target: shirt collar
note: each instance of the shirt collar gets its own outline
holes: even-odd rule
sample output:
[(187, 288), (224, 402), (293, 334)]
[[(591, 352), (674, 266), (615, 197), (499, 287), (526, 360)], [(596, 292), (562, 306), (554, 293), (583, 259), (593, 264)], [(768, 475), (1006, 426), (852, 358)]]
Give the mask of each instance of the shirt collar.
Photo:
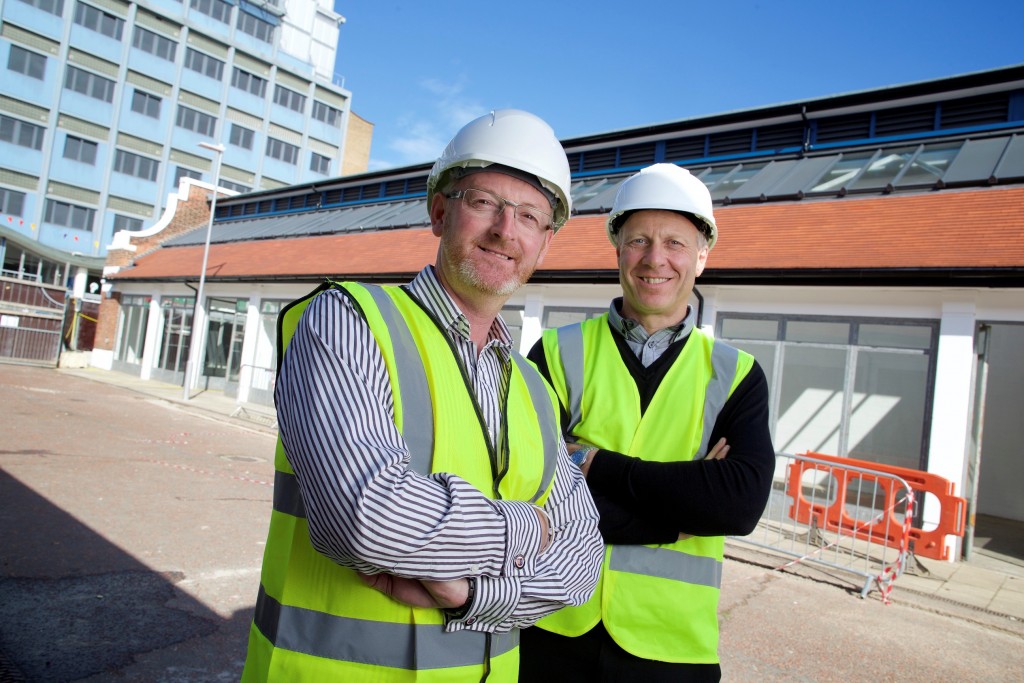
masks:
[(614, 330), (618, 331), (626, 341), (641, 344), (652, 341), (657, 345), (661, 345), (666, 347), (672, 343), (688, 336), (695, 325), (696, 313), (692, 306), (688, 306), (686, 315), (679, 323), (659, 330), (652, 335), (647, 333), (646, 329), (637, 321), (623, 316), (620, 311), (623, 300), (622, 296), (613, 299), (609, 307), (609, 322)]
[[(468, 341), (470, 337), (470, 323), (442, 284), (433, 265), (428, 265), (421, 270), (409, 285), (409, 290), (423, 303), (425, 307), (442, 325), (450, 335), (457, 335)], [(510, 354), (513, 344), (513, 339), (509, 330), (501, 315), (497, 315), (488, 333), (488, 340), (485, 348), (494, 345), (506, 358)]]

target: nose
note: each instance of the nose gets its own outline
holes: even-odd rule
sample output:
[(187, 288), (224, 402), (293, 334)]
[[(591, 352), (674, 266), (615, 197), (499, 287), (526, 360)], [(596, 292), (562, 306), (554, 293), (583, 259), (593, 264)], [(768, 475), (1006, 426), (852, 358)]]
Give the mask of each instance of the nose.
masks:
[(517, 234), (515, 211), (515, 207), (506, 202), (502, 206), (495, 218), (492, 230), (495, 234), (503, 237), (509, 239)]
[(642, 255), (641, 262), (646, 265), (658, 265), (664, 261), (664, 250), (656, 243), (651, 243), (644, 251)]

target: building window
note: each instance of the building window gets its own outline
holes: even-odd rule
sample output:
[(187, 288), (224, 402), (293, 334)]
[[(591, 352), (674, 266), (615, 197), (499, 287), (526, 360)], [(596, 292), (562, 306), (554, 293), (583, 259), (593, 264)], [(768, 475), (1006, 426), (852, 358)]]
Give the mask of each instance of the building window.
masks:
[(175, 171), (175, 176), (174, 183), (176, 187), (184, 176), (185, 177), (197, 180), (201, 180), (202, 176), (201, 172), (190, 169), (184, 167), (178, 166)]
[(246, 12), (240, 11), (237, 16), (236, 23), (236, 27), (243, 32), (254, 37), (263, 42), (272, 43), (274, 31), (273, 25)]
[(26, 3), (49, 13), (59, 16), (63, 15), (64, 4), (63, 0), (21, 0)]
[(113, 228), (114, 232), (125, 231), (129, 231), (133, 232), (141, 230), (143, 226), (143, 220), (138, 218), (117, 214), (114, 215)]
[[(117, 355), (118, 360), (124, 363), (132, 365), (141, 365), (144, 350), (151, 300), (149, 296), (129, 295), (123, 295), (120, 304), (122, 318)], [(117, 229), (117, 221), (118, 215), (115, 219), (115, 232)]]
[(27, 50), (15, 45), (11, 45), (8, 62), (8, 69), (15, 72), (40, 80), (44, 79), (45, 73), (46, 57), (37, 53)]
[(15, 216), (21, 217), (23, 213), (24, 201), (26, 194), (8, 189), (0, 188), (0, 215)]
[(77, 2), (73, 19), (75, 23), (114, 39), (120, 40), (123, 34), (124, 20), (81, 2)]
[(177, 43), (173, 40), (151, 31), (136, 25), (133, 37), (133, 47), (168, 61), (174, 61), (176, 56), (176, 51)]
[(297, 92), (284, 87), (280, 85), (275, 85), (274, 102), (281, 105), (298, 112), (302, 112), (304, 109), (306, 97)]
[(211, 56), (191, 48), (187, 48), (184, 66), (189, 69), (217, 80), (221, 80), (223, 76), (224, 62)]
[(92, 230), (96, 209), (80, 206), (57, 200), (47, 199), (45, 205), (44, 220), (48, 223), (60, 226), (88, 231)]
[(227, 24), (232, 5), (222, 0), (190, 0), (190, 7), (214, 19)]
[(45, 131), (44, 127), (0, 114), (0, 140), (21, 146), (41, 151)]
[(161, 303), (161, 313), (163, 317), (163, 336), (160, 348), (159, 368), (173, 373), (183, 372), (187, 361), (191, 336), (193, 310), (195, 305), (195, 299), (191, 297), (174, 297), (165, 299)]
[(91, 165), (95, 165), (98, 147), (98, 143), (69, 135), (66, 138), (63, 154), (64, 158), (70, 159)]
[(267, 80), (238, 68), (234, 66), (232, 77), (232, 86), (262, 98), (265, 95)]
[(898, 321), (879, 319), (846, 319), (826, 317), (719, 314), (715, 336), (753, 355), (764, 371), (772, 390), (771, 423), (772, 439), (777, 451), (789, 453), (817, 452), (924, 470), (927, 447), (927, 416), (931, 414), (931, 398), (939, 324), (931, 321)]
[(249, 150), (253, 149), (254, 131), (237, 124), (232, 124), (229, 139), (229, 143)]
[(177, 111), (176, 125), (208, 137), (213, 137), (215, 132), (216, 122), (215, 117), (184, 106), (179, 104)]
[(112, 102), (115, 88), (115, 82), (111, 80), (68, 64), (66, 71), (64, 85), (67, 89), (107, 102)]
[(313, 118), (324, 122), (331, 126), (340, 127), (341, 121), (341, 111), (322, 102), (314, 100), (312, 110), (312, 116)]
[(542, 319), (542, 325), (543, 329), (549, 329), (577, 323), (600, 316), (609, 309), (606, 308), (571, 307), (555, 306), (545, 307)]
[(272, 158), (277, 159), (292, 165), (297, 165), (299, 147), (273, 138), (268, 138), (266, 151), (266, 155)]
[(124, 150), (118, 149), (115, 156), (114, 170), (118, 172), (137, 177), (146, 180), (155, 181), (159, 168), (159, 161), (146, 157), (141, 156)]
[(240, 193), (245, 193), (250, 192), (252, 188), (247, 186), (229, 181), (222, 178), (219, 184), (222, 188), (233, 190)]
[(131, 110), (149, 117), (159, 119), (162, 98), (139, 90), (135, 89), (132, 96)]
[(330, 158), (316, 153), (311, 153), (311, 157), (310, 170), (327, 176), (330, 172)]

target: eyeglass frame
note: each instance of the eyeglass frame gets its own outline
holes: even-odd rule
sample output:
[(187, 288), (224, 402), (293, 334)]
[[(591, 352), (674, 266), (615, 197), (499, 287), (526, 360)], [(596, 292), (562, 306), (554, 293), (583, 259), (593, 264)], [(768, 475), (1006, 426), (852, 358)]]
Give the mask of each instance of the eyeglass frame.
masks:
[[(538, 231), (538, 234), (543, 234), (549, 230), (554, 230), (554, 218), (553, 214), (533, 205), (524, 203), (517, 203), (507, 199), (491, 191), (473, 187), (452, 191), (442, 195), (447, 199), (462, 199), (464, 204), (469, 205), (465, 203), (466, 193), (470, 191), (474, 191), (481, 192), (490, 196), (499, 201), (500, 205), (495, 216), (500, 217), (503, 213), (506, 207), (512, 207), (514, 220), (517, 220), (517, 210), (522, 207), (529, 209), (547, 218), (547, 225)], [(470, 207), (471, 212), (475, 210)]]

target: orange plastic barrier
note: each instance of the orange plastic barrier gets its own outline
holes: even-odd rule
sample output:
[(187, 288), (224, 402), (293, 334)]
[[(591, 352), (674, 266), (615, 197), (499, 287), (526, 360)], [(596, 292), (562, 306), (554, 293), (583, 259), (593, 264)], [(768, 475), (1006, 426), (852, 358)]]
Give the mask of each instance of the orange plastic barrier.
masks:
[[(913, 552), (918, 556), (941, 560), (949, 560), (949, 552), (945, 542), (946, 535), (963, 536), (966, 516), (966, 499), (954, 495), (954, 484), (941, 476), (912, 469), (810, 452), (802, 455), (825, 462), (820, 463), (794, 459), (789, 466), (787, 492), (793, 502), (788, 515), (801, 524), (812, 524), (826, 530), (846, 533), (867, 541), (884, 544), (890, 547), (900, 547), (905, 524), (894, 516), (898, 483), (892, 478), (843, 468), (855, 467), (901, 478), (911, 487), (918, 505), (923, 504), (924, 493), (930, 493), (941, 503), (940, 518), (936, 528), (928, 531), (910, 525), (909, 538), (914, 541)], [(885, 504), (881, 514), (869, 522), (850, 516), (847, 512), (849, 485), (858, 481), (875, 486), (883, 491)], [(827, 502), (812, 502), (804, 496), (802, 488), (803, 473), (808, 470), (824, 471), (836, 481), (835, 500)]]

